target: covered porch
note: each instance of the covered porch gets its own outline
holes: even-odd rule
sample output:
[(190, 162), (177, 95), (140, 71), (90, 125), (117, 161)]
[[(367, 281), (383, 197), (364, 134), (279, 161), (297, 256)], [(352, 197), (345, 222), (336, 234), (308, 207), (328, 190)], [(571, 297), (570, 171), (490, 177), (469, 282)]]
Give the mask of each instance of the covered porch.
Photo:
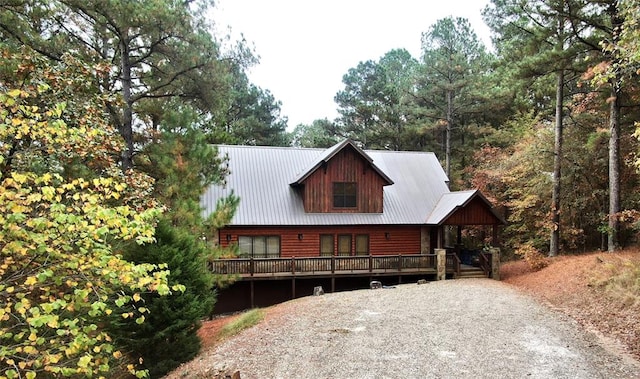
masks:
[[(431, 240), (435, 251), (444, 250), (447, 255), (451, 256), (457, 266), (457, 277), (472, 276), (482, 274), (499, 280), (499, 227), (506, 223), (489, 202), (478, 190), (444, 194), (428, 219), (428, 223), (437, 226), (432, 229), (433, 234)], [(463, 241), (463, 230), (474, 230), (479, 234), (474, 241)]]

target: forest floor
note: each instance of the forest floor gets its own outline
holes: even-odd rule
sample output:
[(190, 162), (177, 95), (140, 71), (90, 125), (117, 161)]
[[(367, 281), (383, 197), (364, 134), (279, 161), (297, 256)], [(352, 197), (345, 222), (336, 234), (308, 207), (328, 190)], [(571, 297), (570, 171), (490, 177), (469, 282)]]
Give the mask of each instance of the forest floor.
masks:
[(561, 256), (549, 259), (549, 265), (540, 271), (532, 272), (524, 261), (506, 263), (501, 268), (501, 280), (530, 294), (540, 301), (578, 321), (583, 327), (597, 334), (611, 346), (617, 347), (621, 351), (633, 355), (636, 359), (640, 359), (640, 248), (634, 248), (614, 253), (600, 252), (585, 254)]
[[(566, 255), (548, 259), (548, 266), (541, 270), (532, 272), (524, 261), (509, 262), (502, 265), (501, 270), (502, 281), (532, 296), (545, 305), (574, 319), (585, 328), (599, 336), (604, 344), (622, 354), (630, 355), (640, 360), (640, 278), (640, 249), (634, 248), (612, 254), (604, 252), (600, 252), (577, 255)], [(231, 315), (204, 322), (199, 334), (203, 343), (203, 352), (221, 342), (220, 331), (225, 325), (235, 319), (240, 315)], [(278, 312), (278, 305), (266, 309), (267, 317), (274, 317)]]

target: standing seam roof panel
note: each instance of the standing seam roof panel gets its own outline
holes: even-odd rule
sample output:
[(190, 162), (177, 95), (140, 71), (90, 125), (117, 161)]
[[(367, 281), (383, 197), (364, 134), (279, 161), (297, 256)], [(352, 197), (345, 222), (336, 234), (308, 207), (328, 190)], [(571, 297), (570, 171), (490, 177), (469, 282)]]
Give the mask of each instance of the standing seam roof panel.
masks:
[(383, 213), (305, 213), (301, 196), (288, 184), (326, 150), (319, 149), (288, 148), (222, 145), (217, 147), (221, 155), (228, 154), (230, 174), (224, 187), (215, 185), (210, 187), (202, 197), (203, 212), (205, 217), (214, 211), (218, 199), (227, 196), (233, 190), (240, 199), (240, 203), (230, 225), (258, 226), (263, 225), (305, 225), (424, 224), (443, 194), (448, 193), (447, 178), (434, 153), (413, 152), (366, 151), (378, 168), (387, 174), (395, 183), (384, 187)]

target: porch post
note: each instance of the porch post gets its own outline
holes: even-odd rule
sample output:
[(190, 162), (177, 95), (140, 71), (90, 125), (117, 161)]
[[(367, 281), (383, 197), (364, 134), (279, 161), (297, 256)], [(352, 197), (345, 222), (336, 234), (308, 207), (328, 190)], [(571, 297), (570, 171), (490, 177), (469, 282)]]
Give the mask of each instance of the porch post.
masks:
[(420, 230), (421, 234), (421, 246), (420, 253), (423, 254), (429, 254), (431, 246), (430, 247), (431, 237), (431, 229), (425, 226), (422, 226)]
[(436, 258), (437, 274), (436, 279), (439, 280), (445, 280), (446, 278), (446, 250), (444, 249), (435, 249)]
[(496, 247), (494, 247), (490, 249), (490, 250), (492, 254), (492, 268), (491, 277), (495, 280), (500, 280), (500, 249)]

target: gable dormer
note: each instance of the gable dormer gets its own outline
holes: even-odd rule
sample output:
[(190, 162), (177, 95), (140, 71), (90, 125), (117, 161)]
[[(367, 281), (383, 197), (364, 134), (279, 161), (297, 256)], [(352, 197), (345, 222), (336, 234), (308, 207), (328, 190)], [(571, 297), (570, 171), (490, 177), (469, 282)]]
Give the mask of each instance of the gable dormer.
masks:
[(317, 159), (292, 182), (291, 186), (299, 188), (303, 198), (305, 212), (310, 213), (383, 213), (383, 186), (392, 185), (393, 181), (380, 169), (375, 165), (370, 157), (350, 140), (346, 140), (324, 151)]

